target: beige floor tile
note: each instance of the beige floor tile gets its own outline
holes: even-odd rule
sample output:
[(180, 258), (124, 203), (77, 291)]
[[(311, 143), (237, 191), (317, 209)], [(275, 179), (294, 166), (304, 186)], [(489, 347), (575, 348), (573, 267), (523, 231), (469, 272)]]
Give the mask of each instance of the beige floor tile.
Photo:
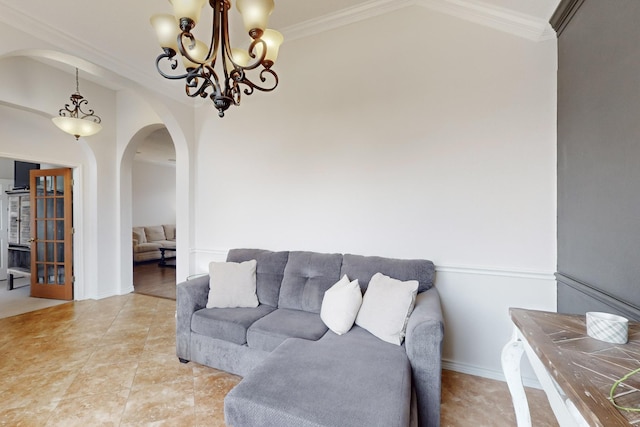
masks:
[(126, 404), (129, 393), (128, 389), (119, 392), (71, 398), (60, 401), (46, 424), (47, 427), (61, 426), (68, 427), (81, 427), (94, 426), (115, 427), (120, 425), (120, 421)]
[(131, 343), (129, 342), (123, 342), (121, 343), (97, 347), (90, 358), (88, 362), (95, 365), (106, 364), (123, 363), (129, 361), (135, 361), (142, 354), (144, 347), (144, 343), (136, 342)]
[(174, 418), (194, 417), (195, 413), (194, 403), (193, 378), (187, 378), (183, 380), (167, 383), (150, 385), (136, 389), (132, 389), (122, 418), (123, 423), (156, 422)]
[(139, 359), (138, 366), (132, 388), (134, 391), (139, 389), (160, 384), (169, 384), (177, 382), (187, 382), (191, 381), (191, 386), (193, 386), (193, 364), (183, 364), (179, 362), (177, 357), (171, 354), (166, 354), (150, 352), (145, 352), (143, 356)]
[(125, 391), (129, 391), (131, 387), (138, 368), (138, 362), (134, 361), (125, 363), (108, 365), (88, 365), (83, 368), (65, 393), (64, 399)]
[(59, 401), (78, 374), (77, 370), (62, 370), (55, 372), (42, 372), (34, 374), (15, 376), (11, 385), (4, 390), (0, 395), (1, 409), (21, 408), (26, 407), (34, 408), (44, 405)]
[(52, 414), (58, 403), (57, 401), (48, 404), (36, 405), (18, 408), (0, 409), (0, 427), (11, 427), (24, 426), (26, 427), (45, 426)]

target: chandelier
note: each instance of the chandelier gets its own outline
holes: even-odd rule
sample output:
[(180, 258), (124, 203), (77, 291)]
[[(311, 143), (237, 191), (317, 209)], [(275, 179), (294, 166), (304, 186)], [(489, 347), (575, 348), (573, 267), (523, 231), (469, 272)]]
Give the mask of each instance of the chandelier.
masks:
[(52, 118), (53, 123), (60, 129), (65, 132), (75, 136), (76, 140), (81, 136), (90, 136), (96, 134), (102, 129), (100, 117), (94, 114), (94, 110), (89, 109), (87, 113), (81, 108), (89, 102), (80, 94), (79, 89), (78, 68), (76, 68), (76, 92), (69, 97), (73, 105), (67, 104), (59, 111), (59, 116)]
[[(274, 8), (274, 0), (236, 0), (236, 6), (242, 16), (245, 28), (251, 38), (248, 49), (230, 48), (228, 12), (231, 7), (231, 0), (209, 0), (209, 4), (213, 11), (211, 39), (208, 45), (198, 39), (191, 33), (199, 20), (202, 9), (206, 0), (169, 0), (174, 9), (174, 15), (166, 14), (159, 14), (152, 16), (151, 23), (156, 31), (159, 43), (164, 52), (156, 58), (156, 68), (163, 77), (173, 80), (185, 79), (186, 94), (191, 97), (210, 98), (218, 112), (219, 117), (224, 117), (225, 111), (232, 105), (240, 105), (242, 92), (248, 96), (256, 90), (267, 92), (274, 90), (278, 84), (278, 76), (271, 68), (276, 60), (283, 37), (279, 32), (266, 28), (268, 19)], [(178, 70), (177, 53), (179, 53), (185, 70)], [(252, 72), (254, 80), (248, 77)], [(215, 70), (216, 63), (220, 64)]]

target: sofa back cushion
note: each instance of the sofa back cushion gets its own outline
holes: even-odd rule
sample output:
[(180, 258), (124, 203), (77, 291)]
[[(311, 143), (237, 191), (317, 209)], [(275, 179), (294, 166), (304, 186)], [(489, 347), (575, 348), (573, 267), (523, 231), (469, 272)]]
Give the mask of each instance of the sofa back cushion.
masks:
[(150, 226), (144, 227), (145, 232), (147, 241), (152, 242), (161, 241), (166, 240), (166, 238), (163, 226), (159, 225), (160, 226)]
[(390, 277), (401, 281), (416, 280), (419, 282), (418, 293), (425, 291), (433, 286), (435, 272), (435, 268), (433, 262), (426, 260), (407, 260), (368, 256), (345, 254), (343, 260), (340, 276), (347, 275), (351, 281), (357, 279), (364, 293), (373, 275), (379, 272)]
[(138, 244), (145, 243), (147, 243), (144, 227), (133, 227), (132, 230), (132, 235), (134, 239), (138, 240)]
[(278, 307), (279, 296), (285, 268), (289, 256), (289, 252), (274, 252), (266, 250), (256, 249), (233, 249), (228, 252), (227, 259), (228, 262), (243, 262), (255, 259), (257, 261), (256, 278), (256, 291), (260, 304), (265, 304), (274, 307)]
[(284, 273), (278, 304), (279, 308), (302, 310), (315, 313), (320, 313), (324, 292), (340, 280), (341, 274), (342, 254), (326, 254), (311, 252), (291, 252)]
[(166, 239), (167, 240), (175, 240), (176, 238), (176, 226), (173, 224), (164, 224), (163, 227)]

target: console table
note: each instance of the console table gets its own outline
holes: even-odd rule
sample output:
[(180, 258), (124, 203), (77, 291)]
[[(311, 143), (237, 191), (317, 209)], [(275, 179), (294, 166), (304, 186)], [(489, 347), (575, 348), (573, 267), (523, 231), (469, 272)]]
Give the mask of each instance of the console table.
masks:
[[(520, 374), (521, 355), (526, 354), (546, 394), (560, 426), (599, 426), (606, 427), (640, 425), (640, 413), (618, 410), (608, 399), (610, 389), (614, 382), (633, 370), (640, 367), (640, 323), (629, 322), (629, 342), (623, 345), (606, 343), (589, 337), (586, 333), (585, 316), (571, 315), (511, 308), (510, 314), (514, 327), (514, 335), (502, 352), (502, 366), (512, 396), (518, 427), (531, 426), (529, 409)], [(629, 407), (640, 407), (640, 374), (631, 377), (617, 388), (615, 398), (617, 405)]]

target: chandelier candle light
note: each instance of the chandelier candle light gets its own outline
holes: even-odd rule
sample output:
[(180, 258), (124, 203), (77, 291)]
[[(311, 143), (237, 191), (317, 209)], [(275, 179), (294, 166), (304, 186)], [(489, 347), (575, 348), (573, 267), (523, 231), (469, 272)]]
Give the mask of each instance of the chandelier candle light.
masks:
[(89, 102), (81, 95), (79, 91), (78, 68), (76, 68), (76, 92), (71, 95), (70, 99), (72, 102), (72, 110), (70, 104), (66, 104), (63, 108), (59, 110), (59, 116), (52, 118), (53, 123), (60, 129), (65, 132), (75, 136), (76, 140), (81, 136), (90, 136), (96, 134), (102, 129), (100, 117), (94, 114), (94, 110), (89, 109), (88, 112), (84, 112), (81, 108)]
[[(185, 79), (186, 94), (191, 97), (210, 97), (221, 118), (231, 105), (239, 106), (241, 99), (241, 92), (249, 96), (256, 90), (268, 92), (274, 90), (278, 84), (278, 76), (271, 68), (276, 60), (283, 37), (279, 32), (266, 28), (269, 16), (274, 8), (274, 0), (236, 0), (236, 6), (242, 16), (245, 28), (252, 40), (247, 50), (231, 48), (229, 38), (228, 12), (231, 7), (231, 0), (208, 0), (213, 12), (211, 40), (208, 46), (203, 42), (196, 39), (192, 32), (199, 20), (202, 9), (206, 0), (168, 0), (173, 6), (175, 16), (167, 14), (158, 14), (151, 17), (151, 23), (155, 29), (159, 43), (164, 52), (156, 58), (156, 67), (162, 76), (171, 80)], [(186, 72), (175, 71), (178, 67), (176, 53), (180, 53)], [(249, 79), (248, 72), (258, 69), (257, 76), (259, 84)], [(161, 62), (168, 64), (174, 73), (162, 71)], [(217, 61), (220, 66), (214, 71)]]

